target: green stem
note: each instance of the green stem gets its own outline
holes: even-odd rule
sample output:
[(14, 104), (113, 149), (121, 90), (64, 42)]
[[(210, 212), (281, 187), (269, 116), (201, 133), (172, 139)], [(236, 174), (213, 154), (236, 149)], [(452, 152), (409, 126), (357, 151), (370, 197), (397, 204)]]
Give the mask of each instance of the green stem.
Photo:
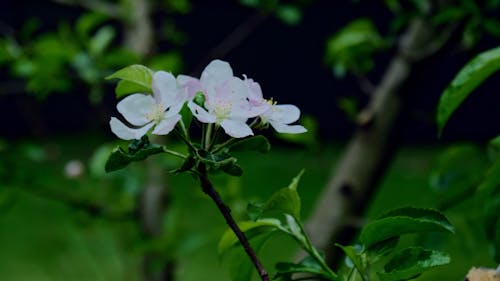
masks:
[(206, 139), (207, 124), (203, 124), (202, 127), (201, 142), (200, 144), (202, 149), (206, 149), (205, 145)]
[(213, 149), (212, 153), (215, 153), (221, 150), (228, 145), (236, 141), (237, 140), (239, 139), (236, 138), (230, 138), (230, 139), (226, 141), (223, 143), (219, 144), (215, 146), (214, 147), (214, 151)]
[(189, 134), (185, 125), (182, 119), (180, 119), (179, 122), (181, 130), (184, 135), (184, 137), (188, 140), (190, 140)]
[(212, 123), (208, 123), (206, 128), (207, 128), (205, 132), (204, 145), (205, 150), (209, 151), (211, 145), (212, 135), (213, 124)]
[(354, 273), (355, 269), (354, 265), (350, 270), (347, 277), (347, 281), (350, 281), (353, 273)]
[(163, 147), (163, 151), (167, 153), (180, 158), (185, 159), (187, 158), (187, 156), (178, 152), (168, 149), (165, 147)]
[(335, 278), (332, 280), (338, 280), (338, 275), (328, 266), (323, 258), (312, 244), (305, 232), (301, 224), (299, 222), (298, 226), (299, 225), (301, 229), (301, 231), (304, 235), (305, 240), (303, 242), (304, 249), (320, 264), (324, 271), (328, 273), (332, 278)]

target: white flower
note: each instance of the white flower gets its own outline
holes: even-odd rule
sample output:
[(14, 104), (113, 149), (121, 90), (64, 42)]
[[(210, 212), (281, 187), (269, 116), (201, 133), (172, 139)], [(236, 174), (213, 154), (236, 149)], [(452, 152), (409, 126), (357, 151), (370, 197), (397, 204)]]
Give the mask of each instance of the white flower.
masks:
[(246, 124), (247, 118), (257, 117), (260, 113), (249, 103), (248, 94), (248, 89), (244, 81), (239, 78), (233, 76), (233, 71), (228, 63), (220, 60), (214, 60), (205, 68), (201, 76), (200, 80), (186, 76), (178, 76), (178, 83), (187, 88), (190, 96), (197, 92), (201, 91), (205, 96), (205, 101), (204, 108), (193, 102), (189, 102), (188, 105), (194, 115), (200, 122), (207, 123), (215, 123), (221, 126), (228, 135), (237, 138), (245, 137), (253, 134), (252, 129)]
[(117, 109), (123, 116), (134, 128), (129, 127), (113, 116), (110, 121), (111, 130), (118, 137), (125, 140), (139, 139), (147, 133), (150, 129), (154, 127), (152, 133), (158, 135), (165, 135), (172, 131), (177, 123), (181, 118), (180, 111), (187, 98), (185, 91), (180, 91), (177, 86), (176, 80), (172, 74), (164, 71), (158, 71), (153, 75), (152, 84), (153, 96), (139, 93), (128, 96), (117, 104)]
[(245, 82), (248, 89), (248, 99), (253, 108), (258, 109), (257, 111), (261, 112), (260, 117), (264, 123), (269, 123), (278, 133), (288, 133), (295, 134), (308, 132), (302, 125), (290, 125), (298, 120), (300, 116), (300, 110), (294, 105), (285, 104), (283, 105), (278, 105), (273, 101), (264, 99), (261, 90), (260, 85), (252, 80), (245, 77)]
[(261, 116), (262, 120), (269, 123), (277, 132), (282, 133), (296, 134), (308, 132), (306, 128), (300, 125), (290, 125), (298, 120), (300, 116), (300, 112), (299, 108), (294, 105), (286, 104), (281, 105), (271, 104), (270, 108), (265, 112)]

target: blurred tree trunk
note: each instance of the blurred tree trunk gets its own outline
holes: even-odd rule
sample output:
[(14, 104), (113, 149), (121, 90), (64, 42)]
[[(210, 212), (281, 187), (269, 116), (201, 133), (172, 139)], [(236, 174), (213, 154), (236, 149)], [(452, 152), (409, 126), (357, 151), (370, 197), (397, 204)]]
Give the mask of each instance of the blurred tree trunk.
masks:
[[(169, 198), (167, 182), (164, 170), (156, 164), (153, 160), (149, 159), (145, 161), (147, 171), (146, 178), (146, 183), (142, 188), (139, 205), (140, 221), (142, 229), (146, 239), (157, 239), (163, 235), (164, 231), (164, 225), (163, 220), (165, 211), (167, 211)], [(144, 256), (143, 265), (144, 281), (165, 281), (174, 280), (175, 264), (174, 260), (165, 260), (164, 256), (158, 249), (159, 253), (148, 253)]]
[(441, 49), (451, 34), (452, 26), (447, 27), (442, 30), (436, 30), (426, 18), (421, 17), (413, 20), (404, 34), (400, 38), (397, 51), (390, 63), (380, 83), (376, 88), (368, 105), (358, 116), (358, 127), (355, 132), (338, 164), (334, 173), (323, 192), (319, 197), (316, 207), (306, 224), (306, 230), (315, 246), (326, 252), (328, 262), (335, 265), (339, 260), (340, 256), (335, 256), (340, 251), (334, 251), (333, 242), (344, 244), (350, 243), (359, 228), (356, 218), (362, 215), (381, 177), (384, 173), (398, 145), (394, 133), (395, 124), (401, 121), (402, 109), (408, 98), (401, 95), (400, 90), (411, 74), (412, 66), (417, 62)]

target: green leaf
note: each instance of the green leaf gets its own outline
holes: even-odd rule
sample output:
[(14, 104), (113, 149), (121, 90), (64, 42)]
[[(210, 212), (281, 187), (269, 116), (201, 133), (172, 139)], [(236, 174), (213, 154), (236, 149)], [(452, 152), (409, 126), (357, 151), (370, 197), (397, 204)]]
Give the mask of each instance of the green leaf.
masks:
[(360, 239), (366, 248), (369, 248), (379, 242), (408, 233), (429, 232), (442, 232), (453, 233), (454, 231), (453, 227), (446, 217), (436, 210), (415, 208), (411, 207), (406, 207), (391, 211), (365, 226), (361, 232)]
[(447, 264), (451, 261), (447, 254), (438, 251), (428, 250), (418, 247), (412, 247), (403, 250), (395, 255), (384, 267), (385, 272), (378, 272), (377, 274), (381, 281), (390, 281), (409, 280), (415, 278), (424, 272), (434, 267)]
[(206, 164), (210, 167), (216, 170), (220, 169), (225, 166), (230, 165), (236, 164), (237, 160), (236, 158), (231, 156), (230, 154), (225, 152), (217, 153), (216, 154), (210, 153), (204, 150), (198, 150), (197, 153), (198, 156), (201, 161), (202, 162)]
[(187, 158), (186, 158), (180, 167), (174, 170), (170, 171), (172, 173), (180, 173), (184, 172), (189, 171), (196, 165), (196, 159), (191, 155)]
[(159, 145), (151, 144), (145, 135), (141, 140), (136, 140), (131, 143), (128, 148), (128, 153), (120, 147), (116, 147), (111, 153), (105, 165), (105, 171), (108, 172), (116, 171), (125, 167), (132, 162), (139, 161), (143, 160), (152, 155), (164, 152), (164, 147)]
[(238, 177), (242, 176), (243, 172), (243, 169), (238, 164), (234, 163), (233, 164), (222, 166), (221, 169), (223, 172), (229, 175)]
[(276, 10), (276, 16), (285, 23), (289, 25), (296, 25), (301, 22), (302, 16), (302, 12), (299, 7), (298, 7), (294, 5), (287, 5), (283, 4), (283, 5), (278, 6)]
[(500, 37), (500, 22), (498, 19), (494, 18), (485, 18), (482, 22), (484, 28), (487, 32), (496, 37)]
[(78, 36), (80, 36), (82, 40), (87, 40), (89, 37), (89, 35), (93, 29), (108, 19), (104, 14), (92, 12), (90, 13), (86, 13), (79, 17), (75, 25), (76, 33), (77, 31)]
[(356, 251), (355, 247), (351, 246), (343, 246), (341, 245), (336, 243), (335, 245), (343, 250), (346, 255), (350, 259), (361, 276), (363, 276), (363, 280), (368, 280), (368, 278), (367, 273), (365, 269), (367, 265), (366, 257), (362, 254)]
[(261, 135), (256, 135), (258, 136), (247, 137), (249, 138), (240, 139), (232, 143), (228, 146), (229, 150), (234, 151), (257, 151), (262, 153), (266, 153), (270, 151), (271, 147), (269, 142), (266, 137), (265, 137)]
[(133, 91), (134, 92), (139, 89), (144, 90), (144, 92), (151, 93), (152, 91), (151, 87), (152, 83), (152, 79), (154, 72), (150, 69), (142, 65), (135, 64), (130, 66), (129, 66), (122, 69), (105, 78), (108, 79), (119, 79), (129, 82), (120, 87), (120, 92), (116, 91), (118, 97), (119, 97), (132, 92), (129, 92), (132, 86), (128, 84), (135, 84), (138, 88), (134, 88)]
[(448, 23), (452, 22), (456, 22), (464, 18), (467, 14), (467, 12), (463, 7), (451, 6), (452, 7), (447, 7), (440, 10), (432, 19), (432, 23), (435, 25), (439, 25)]
[(291, 275), (295, 273), (308, 273), (321, 276), (327, 280), (331, 280), (330, 278), (331, 276), (322, 269), (320, 265), (315, 262), (311, 257), (310, 260), (305, 264), (301, 263), (297, 264), (288, 262), (280, 262), (276, 263), (275, 267), (277, 271), (276, 274), (273, 278), (274, 279), (284, 278), (284, 280), (292, 280)]
[(486, 168), (487, 160), (483, 149), (475, 145), (463, 144), (449, 147), (439, 155), (430, 177), (430, 186), (434, 188), (438, 193), (440, 209), (446, 209), (468, 199), (474, 192), (483, 175)]
[(300, 218), (301, 205), (301, 201), (297, 191), (297, 186), (300, 179), (304, 171), (303, 169), (292, 181), (289, 186), (281, 189), (274, 193), (263, 206), (262, 213), (271, 212), (277, 212), (281, 213), (290, 214), (296, 218)]
[(477, 189), (485, 193), (491, 195), (500, 186), (500, 158), (497, 158), (487, 170), (482, 182), (481, 183)]
[[(239, 228), (245, 233), (247, 238), (250, 239), (261, 234), (278, 229), (283, 229), (280, 221), (276, 219), (261, 219), (257, 221), (245, 221), (238, 223)], [(219, 242), (218, 247), (218, 251), (219, 255), (222, 255), (228, 251), (232, 247), (239, 242), (239, 240), (231, 229), (228, 229), (222, 236)], [(248, 232), (253, 231), (250, 233)]]
[(390, 254), (396, 247), (399, 241), (399, 237), (393, 237), (376, 243), (367, 248), (366, 251), (368, 255), (371, 262), (374, 262), (383, 257)]
[(325, 54), (325, 61), (329, 66), (347, 70), (356, 73), (364, 73), (370, 70), (373, 66), (373, 62), (372, 55), (379, 50), (385, 47), (384, 41), (371, 20), (364, 18), (352, 21), (335, 34), (328, 39)]
[(89, 52), (91, 56), (97, 56), (102, 55), (104, 51), (110, 44), (116, 35), (115, 29), (111, 26), (105, 26), (101, 28), (100, 28), (90, 40), (89, 45)]
[(439, 102), (437, 112), (437, 123), (439, 135), (441, 135), (444, 127), (451, 116), (462, 103), (470, 94), (475, 89), (486, 79), (494, 73), (500, 68), (500, 47), (498, 47), (481, 53), (465, 65), (445, 90), (442, 95)]
[(123, 97), (130, 94), (137, 93), (149, 93), (152, 91), (150, 87), (146, 87), (142, 85), (132, 82), (125, 80), (120, 80), (117, 85), (115, 89), (116, 97), (119, 98)]

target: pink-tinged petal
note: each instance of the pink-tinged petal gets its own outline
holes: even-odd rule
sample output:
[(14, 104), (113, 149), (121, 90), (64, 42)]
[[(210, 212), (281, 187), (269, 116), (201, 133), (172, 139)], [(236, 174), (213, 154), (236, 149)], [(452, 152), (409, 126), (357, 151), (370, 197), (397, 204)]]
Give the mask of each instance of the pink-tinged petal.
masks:
[(177, 122), (181, 119), (181, 115), (177, 114), (173, 116), (172, 117), (163, 119), (158, 125), (156, 125), (152, 133), (156, 135), (165, 135), (169, 133), (174, 129)]
[(250, 127), (244, 122), (236, 120), (224, 119), (220, 124), (223, 129), (224, 129), (225, 133), (232, 137), (237, 138), (242, 138), (248, 136), (253, 135), (253, 133)]
[(267, 111), (269, 112), (264, 113), (264, 115), (268, 120), (277, 122), (278, 123), (290, 124), (298, 120), (300, 116), (300, 110), (294, 105), (290, 105), (286, 104), (284, 105), (276, 105), (272, 106), (272, 111)]
[(159, 71), (154, 74), (152, 81), (152, 87), (154, 95), (155, 101), (156, 99), (157, 104), (161, 105), (166, 108), (176, 102), (176, 100), (178, 97), (179, 91), (177, 87), (177, 82), (175, 78), (171, 73), (163, 71)]
[(215, 116), (210, 114), (203, 108), (193, 102), (189, 102), (188, 105), (192, 113), (200, 122), (207, 123), (214, 123), (216, 122), (216, 118)]
[(248, 97), (250, 101), (251, 102), (255, 102), (259, 103), (263, 101), (264, 100), (263, 97), (262, 91), (260, 86), (259, 83), (253, 81), (253, 79), (245, 77), (246, 87), (247, 85), (248, 91)]
[(195, 78), (185, 75), (178, 75), (177, 78), (177, 82), (180, 88), (186, 89), (187, 93), (187, 99), (191, 100), (192, 99), (193, 99), (197, 92), (203, 92), (203, 89), (199, 80)]
[(156, 105), (156, 103), (153, 97), (149, 95), (139, 94), (134, 94), (128, 96), (121, 101), (117, 105), (117, 109), (125, 118), (128, 122), (135, 126), (141, 126), (151, 121), (147, 119), (146, 115), (153, 111)]
[(251, 106), (248, 113), (250, 117), (250, 118), (262, 115), (266, 112), (271, 109), (271, 105), (268, 103), (266, 102), (259, 105), (253, 106), (251, 104)]
[(111, 117), (110, 124), (111, 130), (115, 135), (121, 139), (128, 140), (139, 139), (147, 133), (150, 128), (154, 125), (152, 122), (142, 127), (136, 129), (128, 127), (115, 117)]
[(307, 129), (304, 127), (300, 125), (289, 125), (281, 123), (271, 122), (270, 121), (271, 126), (278, 132), (281, 133), (296, 134), (303, 133), (307, 132)]
[(201, 84), (204, 88), (212, 88), (223, 83), (229, 79), (233, 77), (233, 72), (230, 66), (227, 62), (219, 60), (214, 60), (209, 63), (202, 73), (200, 80)]

